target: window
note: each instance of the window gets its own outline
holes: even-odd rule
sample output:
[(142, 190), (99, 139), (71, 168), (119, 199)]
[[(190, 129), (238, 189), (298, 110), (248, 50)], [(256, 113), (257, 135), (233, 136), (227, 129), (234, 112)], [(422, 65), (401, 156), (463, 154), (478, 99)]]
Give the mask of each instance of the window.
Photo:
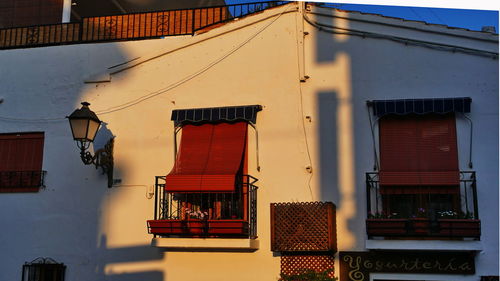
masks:
[(245, 153), (247, 134), (247, 122), (241, 122), (229, 123), (224, 122), (215, 124), (209, 123), (198, 125), (187, 124), (183, 126), (181, 144), (174, 167), (166, 179), (166, 190), (172, 192), (232, 192), (235, 190), (236, 180), (243, 173), (244, 165), (246, 164)]
[(459, 188), (459, 175), (457, 145), (454, 114), (439, 115), (434, 113), (424, 115), (408, 115), (404, 116), (388, 115), (383, 117), (379, 120), (380, 152), (380, 171), (379, 176), (380, 191), (383, 197), (384, 212), (388, 214), (395, 214), (402, 217), (409, 217), (425, 210), (431, 217), (439, 212), (453, 211), (457, 212), (459, 208), (458, 200)]
[(250, 106), (197, 109), (185, 110), (174, 110), (171, 120), (175, 121), (176, 133), (182, 131), (181, 139), (175, 163), (170, 173), (164, 177), (157, 177), (162, 183), (158, 185), (156, 194), (161, 193), (156, 205), (155, 220), (148, 221), (150, 232), (156, 235), (164, 236), (221, 237), (226, 236), (255, 237), (256, 221), (256, 179), (247, 173), (247, 144), (248, 124), (254, 126), (257, 112), (261, 110), (260, 105)]
[(460, 171), (457, 142), (456, 120), (470, 112), (471, 98), (447, 98), (445, 99), (421, 99), (374, 101), (369, 102), (375, 116), (378, 117), (380, 165), (377, 165), (379, 171), (366, 173), (368, 218), (366, 224), (368, 237), (380, 236), (385, 237), (434, 237), (438, 239), (461, 238), (480, 238), (480, 224), (478, 213), (475, 171)]
[(43, 154), (44, 132), (34, 132), (32, 133), (18, 133), (0, 134), (0, 159), (3, 159), (0, 162), (0, 192), (37, 192), (43, 184), (43, 177), (42, 164)]
[(175, 164), (171, 172), (166, 177), (165, 191), (170, 194), (175, 194), (172, 200), (176, 202), (178, 214), (182, 220), (188, 217), (195, 218), (220, 219), (244, 219), (247, 215), (241, 202), (245, 201), (248, 191), (242, 183), (246, 162), (247, 123), (243, 122), (228, 123), (224, 122), (216, 124), (209, 123), (198, 125), (184, 124), (180, 148)]
[(7, 28), (36, 25), (47, 24), (54, 24), (61, 23), (61, 18), (63, 11), (63, 1), (61, 0), (42, 1), (34, 0), (25, 0), (23, 1), (1, 1), (0, 18), (0, 28)]
[(22, 277), (22, 281), (64, 281), (65, 277), (65, 271), (66, 267), (63, 263), (59, 263), (49, 258), (39, 258), (29, 263), (27, 261), (23, 266)]

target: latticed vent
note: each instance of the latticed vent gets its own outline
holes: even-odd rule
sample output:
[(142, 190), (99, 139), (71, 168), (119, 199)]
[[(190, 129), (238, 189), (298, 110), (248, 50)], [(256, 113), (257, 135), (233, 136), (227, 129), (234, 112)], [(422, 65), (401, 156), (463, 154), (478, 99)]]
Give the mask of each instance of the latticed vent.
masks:
[(302, 274), (306, 273), (311, 270), (320, 273), (327, 273), (330, 278), (334, 278), (334, 258), (333, 254), (286, 254), (281, 257), (281, 273), (287, 276), (293, 276)]
[(336, 234), (335, 211), (335, 205), (330, 202), (303, 202), (299, 203), (271, 203), (271, 251), (291, 252), (312, 251), (336, 251)]

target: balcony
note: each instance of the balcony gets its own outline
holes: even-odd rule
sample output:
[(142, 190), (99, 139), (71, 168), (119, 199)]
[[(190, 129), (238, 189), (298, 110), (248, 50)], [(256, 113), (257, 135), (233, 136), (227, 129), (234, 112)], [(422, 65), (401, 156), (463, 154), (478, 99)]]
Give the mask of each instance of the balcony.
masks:
[(30, 192), (38, 192), (41, 187), (44, 187), (44, 179), (46, 172), (38, 170), (36, 171), (0, 171), (0, 193)]
[(272, 1), (266, 2), (250, 3), (211, 7), (128, 14), (93, 17), (84, 17), (81, 21), (77, 22), (6, 28), (0, 29), (0, 49), (9, 49), (38, 47), (60, 45), (90, 43), (122, 41), (162, 38), (168, 36), (193, 35), (202, 30), (215, 27), (231, 20), (260, 12), (264, 10), (289, 3), (288, 1)]
[(165, 191), (165, 176), (156, 176), (155, 205), (154, 220), (148, 220), (148, 229), (150, 234), (154, 234), (155, 237), (178, 238), (240, 238), (253, 239), (257, 238), (257, 187), (253, 184), (258, 180), (250, 175), (243, 175), (234, 192), (222, 193), (174, 193)]
[[(430, 190), (426, 193), (421, 191), (417, 194), (402, 194), (391, 197), (382, 193), (379, 186), (378, 173), (366, 173), (367, 208), (368, 212), (366, 223), (367, 234), (369, 239), (380, 237), (386, 239), (407, 239), (448, 240), (479, 239), (481, 234), (481, 226), (478, 214), (478, 209), (475, 171), (461, 171), (460, 176), (460, 186), (451, 194), (437, 194), (428, 187), (417, 187)], [(393, 202), (397, 199), (401, 202)]]

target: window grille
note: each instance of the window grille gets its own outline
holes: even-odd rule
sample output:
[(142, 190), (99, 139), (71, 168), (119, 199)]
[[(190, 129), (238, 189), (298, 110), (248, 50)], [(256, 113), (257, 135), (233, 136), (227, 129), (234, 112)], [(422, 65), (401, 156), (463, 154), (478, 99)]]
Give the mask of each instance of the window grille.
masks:
[(50, 258), (38, 258), (28, 263), (27, 261), (23, 266), (22, 277), (22, 281), (64, 281), (65, 275), (65, 271), (66, 267), (63, 263), (59, 263), (54, 260)]

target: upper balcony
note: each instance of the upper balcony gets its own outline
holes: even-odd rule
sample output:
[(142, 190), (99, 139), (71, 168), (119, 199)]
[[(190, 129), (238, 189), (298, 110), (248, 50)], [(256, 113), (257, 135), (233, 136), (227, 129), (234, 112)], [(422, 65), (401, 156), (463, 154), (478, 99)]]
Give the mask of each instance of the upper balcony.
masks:
[(289, 3), (288, 1), (271, 1), (210, 7), (174, 10), (92, 17), (83, 17), (80, 21), (76, 22), (7, 28), (0, 29), (0, 49), (9, 49), (38, 47), (60, 45), (135, 40), (162, 38), (168, 36), (192, 35), (203, 30), (215, 27), (231, 20), (260, 12), (264, 10)]
[(386, 192), (379, 186), (378, 173), (366, 173), (367, 208), (368, 212), (366, 223), (367, 234), (369, 239), (380, 237), (385, 239), (442, 240), (457, 240), (472, 239), (479, 240), (481, 233), (481, 228), (478, 211), (475, 171), (461, 171), (460, 176), (460, 186), (443, 188), (438, 187), (420, 186), (402, 187), (396, 192)]

